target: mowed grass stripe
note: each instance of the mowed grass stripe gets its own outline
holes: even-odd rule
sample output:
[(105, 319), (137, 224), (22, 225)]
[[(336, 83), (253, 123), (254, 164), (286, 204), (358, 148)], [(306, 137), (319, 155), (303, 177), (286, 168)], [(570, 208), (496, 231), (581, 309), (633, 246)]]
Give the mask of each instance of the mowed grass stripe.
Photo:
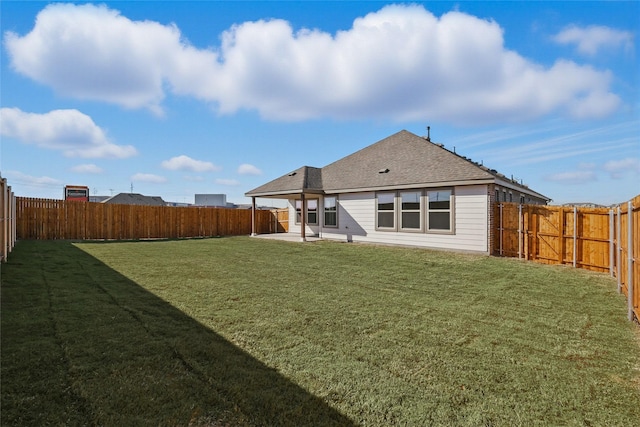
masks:
[[(323, 242), (304, 244), (241, 238), (182, 241), (103, 243), (20, 242), (34, 247), (50, 244), (50, 250), (74, 258), (73, 282), (85, 282), (92, 291), (82, 299), (82, 286), (68, 292), (63, 279), (53, 293), (57, 299), (51, 309), (58, 319), (61, 341), (75, 350), (66, 350), (73, 393), (89, 403), (92, 420), (122, 421), (137, 401), (136, 420), (141, 424), (298, 425), (307, 424), (418, 425), (580, 425), (587, 424), (632, 425), (640, 416), (640, 341), (635, 327), (625, 320), (625, 304), (609, 277), (599, 274), (496, 258), (412, 249)], [(114, 387), (103, 378), (115, 373), (129, 377), (127, 399), (114, 398)], [(121, 320), (107, 318), (92, 326), (91, 300), (99, 301), (101, 314), (117, 313)], [(5, 287), (3, 283), (3, 422), (5, 418)], [(91, 348), (99, 348), (107, 336), (114, 350), (101, 357)], [(161, 388), (184, 389), (166, 403)], [(104, 364), (100, 375), (90, 376), (92, 362)], [(65, 319), (64, 309), (79, 317), (86, 306), (87, 313), (80, 319)], [(151, 396), (160, 395), (142, 406), (140, 396)], [(84, 334), (74, 326), (77, 322), (87, 324)], [(83, 341), (89, 330), (96, 330), (95, 338)], [(225, 350), (212, 350), (212, 341)]]
[[(9, 264), (3, 269), (2, 304), (2, 425), (190, 425), (265, 425), (291, 419), (304, 424), (349, 425), (349, 421), (316, 398), (172, 306), (67, 242), (20, 242), (15, 251), (16, 266)], [(51, 327), (30, 347), (47, 356), (48, 366), (33, 366), (33, 353), (21, 344), (33, 334), (26, 328), (14, 334), (14, 326), (26, 319), (19, 312), (28, 301), (23, 297), (24, 279), (38, 274), (50, 287), (51, 303), (34, 311), (33, 316), (49, 316)], [(30, 372), (29, 381), (34, 379), (42, 386), (34, 390), (18, 376), (18, 372)], [(60, 381), (53, 382), (49, 372), (59, 372)], [(79, 409), (72, 406), (75, 397), (85, 404)], [(40, 348), (40, 341), (47, 343), (50, 348)], [(65, 400), (59, 399), (55, 393), (62, 394)], [(13, 299), (17, 304), (4, 304)]]

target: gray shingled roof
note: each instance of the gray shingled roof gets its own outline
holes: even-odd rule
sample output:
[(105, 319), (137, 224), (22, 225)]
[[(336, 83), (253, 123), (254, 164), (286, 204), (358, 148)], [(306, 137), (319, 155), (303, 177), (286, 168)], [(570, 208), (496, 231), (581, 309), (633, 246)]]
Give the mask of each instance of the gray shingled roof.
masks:
[(322, 172), (320, 168), (304, 166), (283, 176), (254, 189), (247, 193), (247, 195), (254, 194), (262, 194), (300, 194), (301, 192), (310, 193), (322, 193)]
[[(302, 192), (331, 193), (361, 191), (392, 188), (405, 188), (423, 186), (452, 185), (495, 182), (499, 179), (506, 181), (510, 180), (494, 171), (475, 163), (406, 130), (403, 130), (326, 166), (321, 169), (305, 166), (293, 172), (247, 192), (246, 196), (272, 196), (288, 194), (298, 194)], [(523, 186), (511, 181), (512, 186), (521, 188), (529, 193), (538, 194)]]
[(166, 206), (166, 202), (162, 198), (158, 196), (146, 196), (141, 194), (135, 193), (120, 193), (103, 201), (102, 203), (115, 204), (137, 205), (152, 206)]

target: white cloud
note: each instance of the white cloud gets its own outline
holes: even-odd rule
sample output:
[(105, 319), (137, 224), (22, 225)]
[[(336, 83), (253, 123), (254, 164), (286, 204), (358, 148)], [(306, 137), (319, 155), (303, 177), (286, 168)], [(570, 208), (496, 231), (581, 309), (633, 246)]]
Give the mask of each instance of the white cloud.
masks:
[[(636, 136), (638, 123), (634, 120), (600, 127), (577, 130), (557, 128), (553, 126), (537, 128), (543, 130), (538, 137), (536, 132), (521, 132), (519, 128), (504, 127), (504, 132), (498, 132), (496, 136), (487, 133), (486, 141), (480, 133), (479, 138), (475, 137), (465, 139), (471, 142), (470, 146), (477, 145), (492, 145), (496, 147), (483, 149), (483, 155), (499, 163), (507, 162), (512, 165), (543, 163), (552, 160), (581, 157), (586, 154), (591, 154), (611, 151), (611, 147), (618, 149), (637, 148), (638, 140)], [(522, 139), (518, 144), (494, 144), (498, 142), (509, 140), (516, 141)], [(608, 143), (603, 144), (603, 137)]]
[(257, 110), (264, 118), (279, 120), (301, 120), (320, 117), (344, 119), (377, 118), (400, 120), (438, 120), (456, 124), (493, 123), (524, 120), (557, 113), (583, 118), (602, 117), (611, 113), (620, 105), (620, 98), (610, 91), (612, 76), (608, 73), (561, 59), (548, 68), (533, 62), (504, 47), (503, 31), (498, 23), (455, 11), (436, 17), (419, 5), (392, 5), (355, 20), (351, 29), (332, 34), (316, 30), (294, 30), (288, 22), (276, 19), (240, 23), (223, 32), (218, 49), (198, 49), (184, 40), (177, 26), (147, 21), (133, 21), (104, 6), (51, 4), (39, 13), (33, 31), (23, 36), (11, 32), (5, 33), (5, 43), (15, 70), (53, 88), (62, 95), (111, 102), (130, 108), (148, 108), (157, 112), (167, 90), (175, 94), (194, 97), (215, 104), (221, 113), (233, 113), (241, 109)]
[(616, 179), (621, 179), (629, 173), (634, 174), (640, 174), (640, 159), (636, 158), (625, 158), (625, 159), (614, 161), (609, 161), (605, 163), (603, 169), (610, 174), (611, 178)]
[(114, 144), (108, 139), (104, 131), (94, 123), (90, 117), (75, 109), (55, 110), (42, 114), (24, 112), (17, 108), (0, 108), (0, 134), (6, 137), (15, 138), (27, 144), (34, 144), (40, 147), (55, 150), (61, 150), (67, 157), (100, 158), (126, 158), (136, 154), (136, 149), (132, 146), (122, 146)]
[(234, 179), (216, 179), (215, 182), (216, 184), (228, 186), (236, 186), (240, 185), (240, 182)]
[(82, 164), (73, 167), (70, 169), (74, 172), (80, 173), (95, 174), (99, 174), (103, 172), (103, 169), (94, 164)]
[(152, 21), (133, 22), (118, 13), (104, 6), (61, 4), (54, 4), (46, 7), (38, 14), (34, 30), (22, 38), (13, 32), (6, 32), (5, 43), (12, 57), (12, 66), (18, 71), (41, 83), (49, 85), (62, 94), (83, 99), (96, 99), (115, 103), (130, 108), (148, 107), (157, 111), (164, 96), (162, 86), (166, 58), (161, 49), (164, 44), (168, 52), (180, 50), (180, 35), (175, 27), (161, 25)]
[(38, 177), (22, 173), (23, 172), (9, 170), (5, 172), (6, 176), (4, 177), (9, 180), (9, 184), (16, 184), (24, 186), (47, 187), (60, 186), (60, 194), (62, 194), (63, 187), (62, 186), (62, 181), (57, 179), (46, 176), (42, 176)]
[(131, 177), (132, 182), (133, 181), (139, 182), (154, 183), (163, 183), (167, 182), (167, 179), (161, 176), (156, 175), (152, 174), (141, 173), (137, 173)]
[(242, 175), (261, 175), (262, 171), (254, 165), (248, 164), (245, 163), (240, 165), (237, 172)]
[(553, 174), (547, 175), (544, 179), (548, 181), (552, 181), (567, 184), (583, 184), (594, 181), (598, 178), (594, 171), (586, 170), (581, 170), (577, 171), (564, 172)]
[[(547, 175), (543, 178), (547, 181), (553, 181), (568, 184), (585, 184), (597, 180), (597, 166), (593, 163), (580, 163), (577, 171), (570, 171)], [(631, 174), (640, 174), (640, 158), (626, 158), (620, 160), (608, 161), (603, 165), (601, 169), (608, 173), (612, 179), (622, 179)]]
[(221, 168), (210, 162), (201, 161), (193, 159), (185, 155), (180, 155), (164, 161), (161, 164), (162, 167), (169, 170), (186, 170), (196, 172), (218, 171)]
[(604, 26), (597, 26), (579, 27), (572, 24), (553, 37), (554, 41), (559, 44), (575, 44), (578, 50), (582, 55), (594, 56), (603, 49), (613, 49), (621, 47), (629, 52), (633, 47), (633, 33), (629, 31), (623, 31)]

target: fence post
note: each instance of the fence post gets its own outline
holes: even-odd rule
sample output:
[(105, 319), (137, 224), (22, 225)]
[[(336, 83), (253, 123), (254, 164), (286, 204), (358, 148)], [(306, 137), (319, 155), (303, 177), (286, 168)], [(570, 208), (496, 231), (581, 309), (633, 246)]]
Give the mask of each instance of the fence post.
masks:
[(1, 221), (0, 236), (0, 260), (5, 262), (8, 254), (7, 247), (7, 236), (9, 228), (8, 225), (9, 221), (7, 213), (7, 204), (8, 200), (6, 199), (7, 191), (6, 185), (7, 181), (3, 177), (0, 180), (0, 210), (1, 208), (0, 217)]
[(15, 245), (17, 238), (17, 200), (14, 192), (11, 192), (11, 204), (12, 202), (11, 211), (11, 234), (12, 232), (11, 241), (11, 248), (13, 249)]
[(560, 207), (558, 213), (559, 213), (558, 230), (558, 262), (561, 266), (565, 260), (565, 237), (564, 239), (565, 231), (565, 218), (566, 220), (565, 209), (562, 207)]
[(575, 205), (573, 209), (574, 219), (573, 240), (573, 265), (574, 269), (576, 267), (577, 259), (577, 220), (578, 222), (577, 215), (577, 208)]
[(609, 212), (609, 264), (610, 276), (614, 278), (614, 220), (614, 216), (613, 209), (610, 209)]
[(518, 204), (518, 221), (519, 219), (518, 228), (518, 258), (521, 259), (522, 257), (522, 244), (523, 240), (522, 233), (523, 224), (522, 211), (522, 204)]
[(619, 204), (617, 207), (617, 225), (616, 230), (617, 244), (616, 263), (616, 267), (617, 283), (618, 293), (622, 293), (621, 270), (621, 257), (622, 253), (621, 236), (621, 209)]
[(499, 204), (499, 228), (500, 232), (499, 239), (499, 253), (501, 257), (503, 254), (503, 204)]
[(632, 201), (628, 201), (628, 240), (627, 238), (628, 246), (628, 251), (627, 249), (628, 257), (628, 272), (627, 285), (628, 293), (627, 291), (628, 303), (628, 318), (631, 322), (634, 316), (633, 307), (634, 300), (633, 291), (633, 261), (634, 263), (633, 254), (633, 220), (632, 222), (633, 214), (633, 206)]
[(531, 225), (530, 205), (525, 205), (523, 211), (523, 221), (524, 253), (523, 255), (525, 260), (530, 260), (530, 241), (529, 232)]

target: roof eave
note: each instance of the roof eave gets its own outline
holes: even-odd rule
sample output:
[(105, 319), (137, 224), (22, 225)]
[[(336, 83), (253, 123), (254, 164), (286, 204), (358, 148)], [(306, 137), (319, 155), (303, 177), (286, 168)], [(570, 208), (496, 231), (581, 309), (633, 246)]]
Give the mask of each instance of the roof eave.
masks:
[(552, 199), (527, 187), (523, 185), (498, 178), (495, 183), (509, 188), (516, 189), (521, 192), (525, 193), (538, 198), (546, 200), (548, 202), (552, 200)]
[(296, 189), (292, 190), (273, 191), (261, 192), (252, 192), (252, 191), (245, 193), (245, 197), (262, 197), (277, 198), (280, 196), (288, 196), (292, 195), (311, 194), (324, 194), (325, 192), (321, 189)]
[(408, 189), (425, 188), (453, 187), (456, 186), (492, 184), (496, 181), (491, 178), (489, 179), (465, 180), (452, 181), (432, 182), (424, 183), (426, 182), (411, 183), (396, 185), (377, 186), (353, 188), (341, 189), (324, 189), (324, 193), (327, 194), (353, 193), (360, 192), (384, 191)]

